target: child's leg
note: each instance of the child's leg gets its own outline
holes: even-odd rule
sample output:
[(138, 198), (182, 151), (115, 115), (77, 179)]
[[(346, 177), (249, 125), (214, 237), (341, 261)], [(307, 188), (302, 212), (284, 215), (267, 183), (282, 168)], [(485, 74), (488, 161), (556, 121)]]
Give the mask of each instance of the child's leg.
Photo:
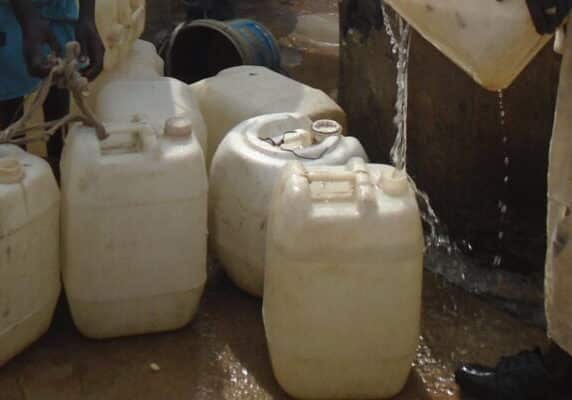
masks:
[(17, 98), (13, 99), (0, 101), (0, 129), (5, 129), (11, 124), (18, 120), (21, 116), (23, 111), (23, 98)]
[[(70, 96), (68, 90), (53, 87), (50, 91), (43, 108), (44, 110), (44, 117), (46, 121), (51, 121), (63, 118), (69, 113), (70, 105)], [(47, 160), (50, 164), (58, 182), (59, 182), (59, 162), (61, 153), (63, 146), (62, 129), (49, 139), (47, 146)]]

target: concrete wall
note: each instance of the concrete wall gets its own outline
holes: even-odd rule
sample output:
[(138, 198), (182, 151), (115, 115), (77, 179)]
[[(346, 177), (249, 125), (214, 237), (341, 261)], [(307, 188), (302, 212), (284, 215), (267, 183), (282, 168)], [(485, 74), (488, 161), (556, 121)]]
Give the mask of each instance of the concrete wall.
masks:
[[(420, 36), (413, 34), (409, 78), (409, 171), (420, 187), (430, 195), (434, 207), (456, 241), (470, 241), (474, 250), (470, 253), (481, 265), (490, 266), (499, 249), (503, 257), (503, 268), (528, 274), (542, 274), (544, 258), (547, 156), (552, 124), (560, 59), (547, 46), (504, 95), (506, 122), (504, 127), (500, 124), (498, 93), (485, 91)], [(381, 30), (373, 29), (367, 37), (350, 29), (350, 19), (342, 6), (341, 27), (342, 34), (340, 100), (348, 115), (350, 132), (361, 139), (373, 160), (385, 162), (394, 138), (395, 60), (389, 48), (387, 35)], [(499, 199), (507, 203), (508, 211), (504, 228), (500, 222)], [(505, 168), (503, 159), (507, 156), (512, 160), (508, 169), (509, 185), (504, 184)], [(506, 231), (504, 241), (498, 241), (498, 230)], [(504, 135), (509, 141), (503, 144)]]

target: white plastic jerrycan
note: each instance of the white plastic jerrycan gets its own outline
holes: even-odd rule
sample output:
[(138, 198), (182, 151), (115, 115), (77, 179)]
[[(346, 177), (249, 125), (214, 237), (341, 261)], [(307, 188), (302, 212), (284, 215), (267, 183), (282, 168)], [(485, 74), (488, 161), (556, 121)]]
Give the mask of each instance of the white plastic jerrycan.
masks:
[(403, 0), (386, 0), (386, 2), (408, 21), (418, 32), (470, 75), (477, 83), (490, 90), (499, 90), (507, 88), (549, 40), (550, 35), (539, 35), (536, 31), (524, 0)]
[(106, 49), (104, 64), (104, 70), (110, 70), (116, 67), (128, 54), (132, 45), (141, 35), (145, 27), (146, 11), (146, 7), (145, 0), (97, 0), (95, 3), (95, 16), (97, 28)]
[(228, 132), (238, 124), (252, 117), (274, 113), (298, 113), (308, 116), (313, 120), (330, 119), (337, 121), (344, 126), (346, 122), (345, 113), (334, 101), (323, 92), (293, 80), (266, 68), (257, 66), (241, 66), (224, 70), (214, 77), (195, 83), (191, 87), (197, 98), (208, 128), (208, 140), (207, 165), (209, 165), (218, 146)]
[(49, 165), (41, 159), (25, 152), (18, 147), (9, 145), (0, 145), (0, 366), (5, 363), (45, 333), (50, 325), (61, 289), (60, 276), (59, 239), (59, 191)]
[(344, 164), (353, 157), (367, 157), (357, 138), (341, 136), (341, 126), (334, 121), (317, 121), (313, 127), (310, 118), (297, 114), (272, 114), (267, 116), (256, 117), (241, 124), (230, 132), (220, 145), (213, 160), (210, 175), (209, 220), (210, 244), (220, 259), (227, 273), (237, 286), (255, 296), (261, 296), (263, 291), (266, 226), (271, 195), (281, 170), (289, 161), (299, 160), (309, 165), (333, 165)]
[(62, 157), (63, 227), (64, 283), (74, 322), (83, 335), (93, 338), (105, 338), (141, 334), (178, 329), (190, 322), (197, 310), (206, 279), (207, 197), (207, 179), (202, 148), (194, 136), (190, 121), (185, 118), (171, 118), (166, 121), (164, 132), (156, 133), (151, 125), (144, 122), (133, 124), (107, 124), (109, 138), (102, 142), (98, 141), (92, 128), (76, 125), (70, 133)]
[(172, 117), (184, 117), (189, 119), (193, 126), (193, 135), (198, 141), (206, 153), (207, 139), (207, 129), (199, 107), (190, 89), (187, 85), (176, 79), (164, 77), (158, 80), (146, 81), (130, 81), (122, 80), (110, 82), (100, 91), (96, 101), (95, 113), (102, 121), (116, 123), (135, 122), (144, 120), (149, 122), (157, 132), (161, 132), (166, 121)]
[(416, 352), (420, 330), (421, 298), (424, 244), (420, 215), (415, 196), (405, 176), (395, 177), (393, 167), (382, 165), (367, 165), (362, 159), (353, 159), (345, 166), (323, 167), (291, 163), (284, 171), (277, 184), (270, 207), (268, 228), (263, 312), (266, 334), (274, 373), (281, 386), (293, 397), (305, 399), (342, 399), (391, 398), (401, 391), (407, 380)]
[(107, 84), (111, 82), (120, 80), (125, 81), (144, 81), (160, 79), (164, 74), (164, 62), (157, 53), (155, 46), (149, 42), (141, 40), (137, 40), (132, 46), (127, 56), (111, 69), (105, 69), (89, 86), (89, 95), (87, 98), (87, 103), (93, 110), (96, 105), (96, 100), (102, 88)]

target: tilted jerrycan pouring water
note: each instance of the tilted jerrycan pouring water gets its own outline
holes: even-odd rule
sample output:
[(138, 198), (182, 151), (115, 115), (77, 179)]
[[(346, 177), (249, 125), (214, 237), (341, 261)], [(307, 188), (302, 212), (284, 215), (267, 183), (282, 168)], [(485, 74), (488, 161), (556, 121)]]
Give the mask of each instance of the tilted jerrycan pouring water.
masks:
[[(551, 36), (538, 33), (531, 17), (527, 1), (522, 0), (384, 0), (415, 28), (420, 34), (465, 71), (479, 84), (488, 90), (501, 90), (507, 88), (549, 40)], [(529, 0), (529, 4), (535, 4), (534, 0)]]

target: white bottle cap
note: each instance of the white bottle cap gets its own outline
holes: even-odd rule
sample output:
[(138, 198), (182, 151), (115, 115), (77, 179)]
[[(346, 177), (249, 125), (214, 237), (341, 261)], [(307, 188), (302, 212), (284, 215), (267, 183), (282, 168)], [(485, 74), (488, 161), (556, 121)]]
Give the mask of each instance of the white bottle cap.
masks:
[(342, 126), (337, 122), (333, 120), (329, 120), (323, 119), (325, 120), (319, 120), (314, 122), (312, 126), (312, 131), (317, 142), (321, 142), (327, 138), (333, 136), (338, 136), (342, 134)]
[(184, 138), (189, 137), (192, 133), (192, 123), (189, 118), (183, 117), (171, 117), (165, 122), (165, 126), (164, 131), (165, 136), (173, 138)]
[(22, 181), (25, 175), (24, 169), (22, 165), (18, 160), (14, 159), (7, 158), (5, 159), (0, 159), (0, 184), (11, 184), (18, 183)]

